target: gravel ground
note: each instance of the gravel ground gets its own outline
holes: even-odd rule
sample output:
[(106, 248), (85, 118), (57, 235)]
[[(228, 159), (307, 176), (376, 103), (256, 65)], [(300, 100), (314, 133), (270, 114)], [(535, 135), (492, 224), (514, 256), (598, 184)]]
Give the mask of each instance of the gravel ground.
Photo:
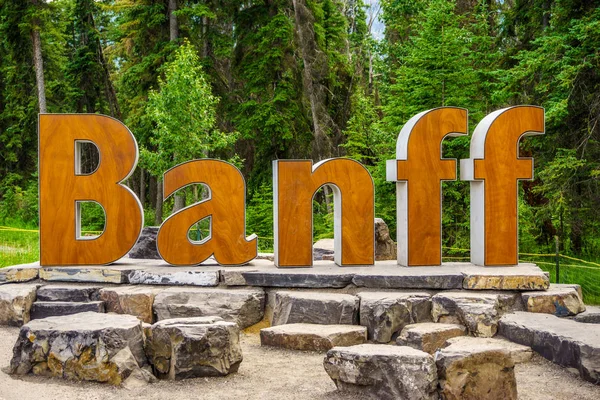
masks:
[[(349, 399), (336, 392), (335, 386), (323, 369), (323, 353), (289, 351), (272, 348), (261, 348), (257, 330), (251, 330), (244, 333), (241, 340), (244, 359), (237, 374), (221, 378), (201, 378), (175, 382), (163, 381), (133, 390), (129, 390), (93, 383), (64, 381), (57, 379), (32, 376), (13, 377), (6, 374), (5, 368), (9, 363), (18, 333), (18, 328), (0, 327), (0, 366), (3, 370), (0, 374), (0, 400), (57, 399), (107, 400), (114, 399), (178, 399), (320, 399)], [(582, 380), (570, 370), (562, 368), (536, 355), (532, 362), (517, 366), (516, 371), (520, 399), (600, 400), (600, 386), (596, 386)]]

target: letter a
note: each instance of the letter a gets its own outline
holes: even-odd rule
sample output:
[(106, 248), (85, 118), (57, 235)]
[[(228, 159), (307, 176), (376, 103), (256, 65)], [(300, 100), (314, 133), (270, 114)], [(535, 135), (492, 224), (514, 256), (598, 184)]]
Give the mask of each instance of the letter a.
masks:
[(371, 176), (366, 168), (356, 161), (349, 159), (328, 159), (313, 165), (311, 160), (273, 160), (274, 190), (274, 238), (275, 264), (279, 267), (300, 267), (313, 265), (312, 239), (313, 235), (312, 215), (313, 209), (313, 196), (318, 189), (327, 184), (332, 187), (334, 195), (334, 262), (339, 265), (372, 265), (374, 261), (374, 186)]
[[(257, 239), (255, 234), (245, 238), (245, 181), (240, 171), (233, 165), (220, 160), (204, 159), (183, 163), (171, 169), (164, 174), (164, 198), (166, 199), (176, 191), (190, 184), (204, 184), (208, 187), (210, 194), (209, 198), (178, 211), (165, 220), (158, 233), (157, 240), (158, 251), (165, 261), (173, 265), (198, 265), (214, 254), (216, 261), (222, 265), (239, 265), (249, 262), (257, 256)], [(188, 238), (188, 231), (196, 222), (211, 216), (211, 233), (209, 238), (195, 243)]]
[[(143, 209), (136, 196), (125, 186), (121, 184), (135, 169), (138, 153), (137, 143), (129, 130), (120, 122), (110, 117), (99, 115), (65, 115), (43, 114), (39, 118), (39, 191), (40, 223), (40, 262), (41, 266), (58, 265), (91, 265), (108, 264), (124, 256), (136, 243), (143, 225)], [(94, 201), (101, 205), (105, 214), (105, 229), (101, 235), (91, 239), (81, 236), (79, 205), (85, 201)], [(96, 171), (88, 175), (83, 175), (79, 169), (80, 161), (78, 147), (81, 142), (92, 142), (98, 149), (101, 160)]]
[(471, 260), (474, 264), (490, 266), (497, 265), (518, 265), (518, 217), (517, 212), (518, 180), (533, 179), (533, 158), (519, 158), (519, 141), (523, 136), (544, 134), (544, 108), (532, 106), (518, 106), (499, 110), (488, 115), (479, 123), (474, 132), (470, 147), (470, 158), (461, 160), (461, 180), (470, 181), (471, 203)]
[(387, 181), (397, 181), (397, 230), (398, 264), (408, 266), (441, 265), (441, 182), (447, 180), (455, 180), (457, 176), (455, 159), (442, 159), (442, 141), (448, 136), (463, 136), (467, 134), (467, 110), (453, 107), (443, 107), (423, 112), (413, 117), (402, 128), (397, 141), (397, 160), (387, 160)]

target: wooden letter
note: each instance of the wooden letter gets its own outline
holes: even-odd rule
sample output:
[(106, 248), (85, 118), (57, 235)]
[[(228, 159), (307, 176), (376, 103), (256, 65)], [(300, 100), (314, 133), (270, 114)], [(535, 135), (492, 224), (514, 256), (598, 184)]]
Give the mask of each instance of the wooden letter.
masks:
[(442, 141), (448, 136), (462, 136), (467, 134), (467, 110), (459, 108), (444, 107), (423, 112), (410, 119), (401, 130), (397, 143), (397, 160), (387, 160), (387, 181), (397, 181), (397, 230), (398, 264), (408, 266), (441, 265), (441, 182), (445, 180), (456, 180), (456, 159), (442, 159)]
[(518, 180), (533, 179), (533, 159), (519, 157), (519, 141), (523, 136), (544, 134), (544, 111), (541, 107), (527, 106), (517, 106), (496, 111), (485, 117), (475, 129), (470, 146), (470, 158), (461, 160), (461, 179), (470, 181), (471, 203), (471, 262), (480, 265), (518, 265), (518, 217), (517, 212)]
[(332, 187), (334, 195), (334, 260), (337, 265), (372, 265), (374, 261), (374, 187), (372, 179), (366, 168), (356, 161), (348, 159), (328, 159), (313, 165), (311, 160), (273, 160), (274, 190), (274, 236), (275, 264), (279, 267), (301, 267), (313, 265), (313, 254), (312, 245), (313, 231), (312, 218), (314, 193), (321, 187), (327, 184)]
[[(137, 143), (129, 130), (120, 122), (107, 116), (95, 115), (65, 115), (43, 114), (39, 116), (39, 155), (40, 265), (59, 265), (106, 264), (117, 260), (126, 254), (136, 243), (143, 225), (143, 211), (138, 199), (127, 187), (121, 184), (135, 169), (138, 153)], [(80, 226), (79, 203), (83, 201), (95, 201), (103, 207), (105, 214), (105, 229), (101, 235), (92, 239), (80, 236)], [(98, 169), (89, 175), (82, 175), (79, 169), (78, 142), (91, 142), (99, 149), (100, 161)]]
[[(209, 187), (210, 198), (194, 204), (175, 213), (165, 220), (158, 233), (157, 240), (158, 251), (165, 261), (173, 265), (198, 265), (214, 254), (216, 261), (222, 265), (239, 265), (249, 262), (257, 256), (257, 239), (255, 234), (245, 238), (245, 181), (240, 171), (233, 165), (220, 160), (204, 159), (186, 162), (171, 169), (164, 174), (164, 198), (166, 199), (176, 191), (191, 184), (203, 184)], [(200, 242), (194, 243), (188, 238), (188, 231), (195, 223), (209, 216), (211, 217), (211, 234), (209, 238)]]

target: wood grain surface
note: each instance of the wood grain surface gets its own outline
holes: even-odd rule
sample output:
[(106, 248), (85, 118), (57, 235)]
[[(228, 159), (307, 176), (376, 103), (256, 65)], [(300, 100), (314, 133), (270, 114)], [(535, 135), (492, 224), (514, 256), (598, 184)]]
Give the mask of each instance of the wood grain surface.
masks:
[[(164, 199), (170, 196), (176, 191), (190, 184), (204, 184), (209, 188), (210, 198), (185, 208), (167, 218), (162, 225), (158, 233), (157, 242), (159, 253), (171, 265), (197, 265), (213, 255), (220, 265), (239, 265), (249, 262), (257, 256), (257, 239), (255, 235), (245, 238), (245, 181), (240, 171), (234, 166), (224, 161), (207, 159), (186, 162), (171, 169), (164, 174)], [(192, 243), (188, 238), (188, 231), (195, 223), (209, 216), (211, 217), (211, 233), (210, 238), (199, 243)]]
[[(138, 199), (126, 186), (120, 184), (135, 168), (138, 151), (133, 134), (120, 122), (107, 116), (81, 114), (75, 115), (41, 114), (39, 120), (39, 186), (40, 228), (40, 262), (42, 266), (59, 265), (97, 265), (110, 263), (124, 256), (136, 243), (143, 225), (143, 211)], [(77, 201), (95, 201), (105, 209), (105, 231), (97, 238), (88, 241), (77, 237), (76, 205)], [(91, 175), (76, 175), (76, 141), (91, 141), (97, 146), (100, 156), (99, 168)]]
[(366, 168), (356, 161), (348, 159), (329, 159), (313, 165), (311, 160), (278, 160), (273, 162), (274, 174), (275, 264), (280, 267), (313, 266), (313, 252), (312, 248), (313, 230), (312, 218), (313, 208), (313, 197), (316, 191), (325, 184), (329, 184), (334, 192), (334, 233), (335, 251), (334, 260), (339, 265), (372, 265), (374, 261), (374, 188), (372, 179)]

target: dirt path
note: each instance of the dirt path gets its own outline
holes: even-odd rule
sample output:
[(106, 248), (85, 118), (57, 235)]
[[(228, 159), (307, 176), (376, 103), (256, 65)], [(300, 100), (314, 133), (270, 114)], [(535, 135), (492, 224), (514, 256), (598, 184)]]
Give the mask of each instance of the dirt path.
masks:
[[(224, 378), (203, 378), (174, 382), (163, 381), (135, 390), (127, 390), (94, 383), (64, 381), (57, 379), (30, 376), (22, 377), (12, 377), (0, 371), (0, 400), (27, 400), (80, 399), (85, 400), (164, 399), (219, 399), (349, 399), (335, 392), (335, 386), (323, 369), (323, 353), (296, 352), (260, 347), (258, 334), (243, 334), (242, 343), (244, 358), (238, 373)], [(600, 400), (600, 387), (583, 381), (567, 370), (552, 364), (537, 356), (532, 362), (516, 367), (520, 399)], [(0, 327), (0, 367), (6, 367), (12, 355), (12, 347), (18, 335), (18, 328)]]

